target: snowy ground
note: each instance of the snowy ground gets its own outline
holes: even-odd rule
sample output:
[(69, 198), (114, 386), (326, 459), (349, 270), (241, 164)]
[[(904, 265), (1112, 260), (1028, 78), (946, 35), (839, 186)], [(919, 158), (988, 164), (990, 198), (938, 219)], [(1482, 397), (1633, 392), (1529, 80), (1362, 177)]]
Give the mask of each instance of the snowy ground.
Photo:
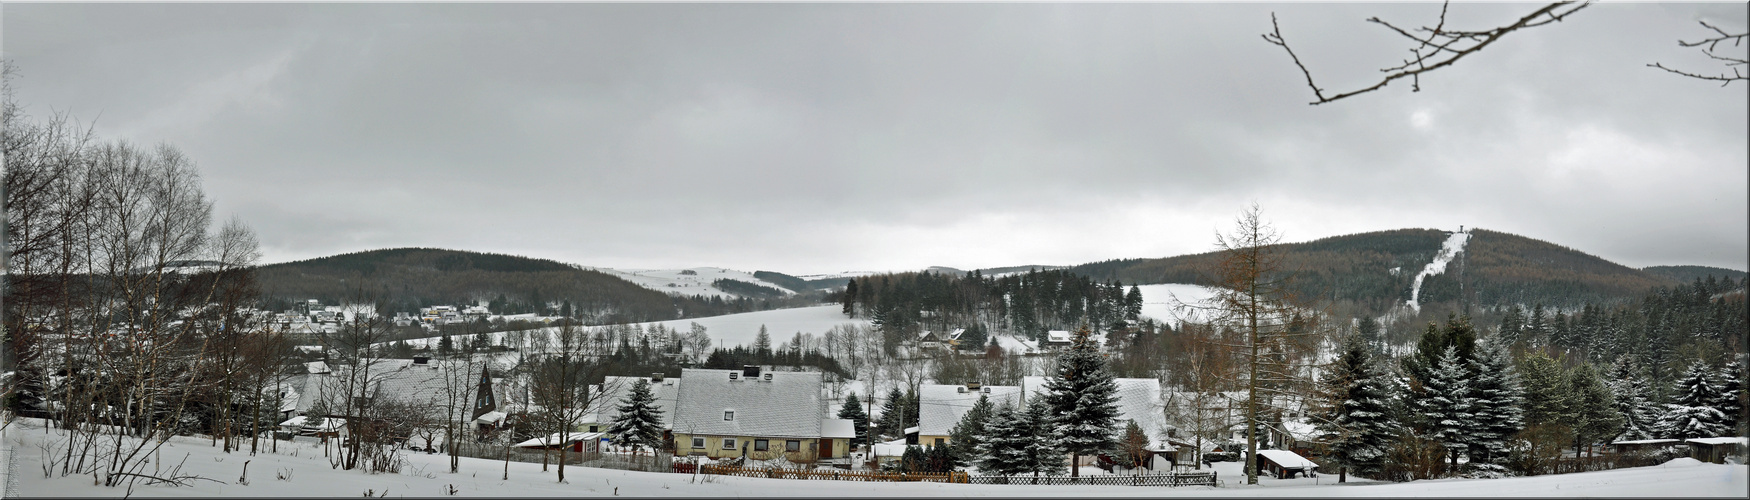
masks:
[(1185, 308), (1180, 305), (1200, 306), (1215, 294), (1213, 289), (1197, 285), (1185, 284), (1154, 284), (1137, 286), (1144, 300), (1142, 316), (1171, 324), (1175, 326), (1188, 317), (1195, 317), (1196, 310), (1192, 308)]
[[(332, 469), (314, 443), (281, 444), (279, 454), (262, 453), (250, 458), (246, 452), (222, 453), (203, 438), (181, 437), (170, 439), (160, 455), (166, 468), (182, 462), (184, 471), (222, 482), (198, 481), (187, 487), (136, 485), (132, 495), (144, 497), (341, 497), (388, 493), (386, 497), (443, 497), (452, 485), (461, 497), (585, 496), (694, 497), (758, 497), (1067, 496), (1101, 497), (1222, 496), (1259, 497), (1334, 496), (1400, 497), (1405, 496), (1743, 497), (1747, 489), (1746, 466), (1704, 464), (1685, 458), (1661, 466), (1550, 476), (1485, 480), (1458, 479), (1401, 483), (1356, 482), (1332, 486), (1333, 475), (1285, 480), (1262, 477), (1258, 486), (1244, 486), (1238, 463), (1219, 463), (1214, 466), (1226, 487), (1035, 486), (813, 481), (727, 477), (697, 477), (690, 475), (566, 467), (567, 484), (556, 484), (554, 472), (542, 472), (540, 464), (511, 462), (508, 480), (502, 480), (504, 462), (462, 457), (460, 473), (449, 474), (445, 455), (411, 454), (402, 473), (376, 475)], [(127, 489), (94, 486), (90, 476), (43, 477), (39, 444), (55, 440), (59, 430), (44, 431), (38, 420), (21, 419), (4, 439), (17, 457), (19, 492), (22, 496), (122, 497)], [(245, 461), (250, 461), (247, 485), (238, 481)], [(275, 479), (280, 473), (289, 473), (289, 480)]]
[(687, 269), (636, 269), (620, 270), (605, 268), (594, 268), (594, 270), (609, 274), (653, 290), (690, 296), (695, 295), (723, 297), (729, 300), (740, 296), (714, 288), (711, 284), (716, 280), (725, 278), (770, 287), (784, 292), (788, 295), (795, 293), (782, 286), (754, 277), (752, 273), (713, 267), (699, 267)]
[(1444, 273), (1449, 262), (1462, 251), (1469, 238), (1469, 232), (1454, 232), (1444, 241), (1441, 249), (1425, 268), (1415, 276), (1412, 288), (1411, 298), (1407, 302), (1408, 306), (1419, 312), (1419, 291), (1425, 278)]

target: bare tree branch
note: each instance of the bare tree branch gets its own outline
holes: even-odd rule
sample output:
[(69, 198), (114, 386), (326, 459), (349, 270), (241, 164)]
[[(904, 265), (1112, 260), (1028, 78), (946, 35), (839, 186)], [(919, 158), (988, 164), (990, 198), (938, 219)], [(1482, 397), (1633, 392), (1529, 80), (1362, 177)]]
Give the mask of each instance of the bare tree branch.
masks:
[(1706, 38), (1693, 42), (1679, 40), (1678, 44), (1683, 47), (1696, 47), (1707, 46), (1702, 49), (1703, 54), (1717, 61), (1724, 61), (1724, 65), (1732, 70), (1732, 74), (1705, 75), (1679, 70), (1664, 66), (1657, 62), (1646, 65), (1672, 73), (1696, 79), (1722, 82), (1721, 87), (1727, 86), (1734, 81), (1750, 80), (1750, 76), (1743, 73), (1741, 69), (1749, 61), (1742, 57), (1731, 57), (1719, 55), (1716, 51), (1717, 47), (1721, 42), (1730, 41), (1733, 47), (1740, 47), (1749, 33), (1732, 34), (1704, 21), (1698, 21), (1701, 25), (1719, 34), (1719, 36)]
[(1443, 5), (1438, 23), (1433, 27), (1421, 27), (1413, 31), (1424, 33), (1419, 35), (1375, 17), (1366, 20), (1380, 25), (1416, 42), (1417, 46), (1410, 49), (1413, 56), (1399, 65), (1381, 69), (1386, 75), (1377, 83), (1361, 89), (1329, 95), (1315, 83), (1310, 71), (1292, 50), (1282, 35), (1274, 12), (1272, 16), (1273, 32), (1261, 35), (1267, 42), (1283, 48), (1302, 72), (1317, 99), (1310, 105), (1317, 105), (1380, 89), (1394, 80), (1411, 77), (1413, 91), (1419, 91), (1419, 75), (1450, 65), (1464, 57), (1479, 51), (1507, 34), (1521, 29), (1541, 26), (1561, 21), (1566, 17), (1590, 5), (1590, 0), (1566, 0), (1546, 5), (1508, 25), (1479, 31), (1450, 30), (1446, 28), (1447, 3)]

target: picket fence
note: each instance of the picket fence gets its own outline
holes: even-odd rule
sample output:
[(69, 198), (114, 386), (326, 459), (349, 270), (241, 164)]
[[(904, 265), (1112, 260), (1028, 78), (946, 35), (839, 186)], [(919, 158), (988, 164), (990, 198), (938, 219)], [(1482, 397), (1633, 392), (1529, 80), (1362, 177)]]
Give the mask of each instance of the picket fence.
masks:
[[(912, 482), (917, 481), (928, 482), (967, 483), (969, 476), (964, 472), (955, 471), (948, 474), (909, 474), (899, 473), (846, 471), (834, 469), (789, 469), (773, 467), (761, 468), (726, 466), (708, 464), (696, 466), (698, 473), (707, 475), (810, 480), (876, 481)], [(675, 472), (689, 473), (693, 472), (692, 464), (675, 463), (673, 467)]]
[(1124, 475), (1090, 475), (1077, 477), (1063, 476), (971, 476), (969, 483), (974, 484), (1049, 485), (1108, 485), (1131, 486), (1217, 486), (1217, 476), (1214, 471), (1206, 472)]

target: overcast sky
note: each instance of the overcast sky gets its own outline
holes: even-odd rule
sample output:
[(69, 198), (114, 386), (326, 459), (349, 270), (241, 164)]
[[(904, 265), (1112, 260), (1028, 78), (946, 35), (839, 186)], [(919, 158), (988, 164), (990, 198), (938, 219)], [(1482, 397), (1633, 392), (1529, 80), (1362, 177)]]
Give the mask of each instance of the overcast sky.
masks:
[[(1746, 4), (1599, 4), (1555, 25), (1521, 31), (1422, 80), (1421, 93), (1404, 83), (1320, 107), (1286, 53), (1261, 39), (1275, 11), (1285, 36), (1325, 89), (1337, 92), (1370, 85), (1411, 46), (1367, 17), (1417, 26), (1436, 22), (1440, 4), (377, 4), (7, 4), (4, 8), (4, 57), (17, 65), (16, 96), (32, 116), (67, 111), (108, 139), (174, 144), (197, 160), (219, 221), (235, 214), (258, 231), (268, 263), (380, 248), (422, 246), (516, 254), (615, 268), (723, 267), (797, 274), (1083, 262), (1200, 253), (1253, 201), (1290, 241), (1399, 228), (1485, 228), (1542, 239), (1632, 266), (1695, 264), (1745, 269), (1750, 236), (1745, 84), (1722, 87), (1645, 67), (1653, 62), (1710, 73), (1722, 67), (1676, 41), (1707, 36), (1698, 19), (1743, 32)], [(1474, 29), (1508, 24), (1534, 4), (1453, 5), (1448, 27)]]

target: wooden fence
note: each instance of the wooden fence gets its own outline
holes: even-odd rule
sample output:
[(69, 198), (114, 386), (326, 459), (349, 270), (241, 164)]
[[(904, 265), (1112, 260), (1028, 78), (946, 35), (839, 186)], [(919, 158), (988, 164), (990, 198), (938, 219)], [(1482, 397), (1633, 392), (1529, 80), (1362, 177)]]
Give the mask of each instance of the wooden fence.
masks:
[(971, 476), (968, 481), (973, 484), (1048, 485), (1110, 485), (1135, 486), (1217, 486), (1217, 474), (1213, 471), (1184, 473), (1123, 475), (1092, 475), (1076, 477), (1062, 476)]
[[(772, 467), (764, 468), (756, 468), (712, 465), (699, 465), (697, 469), (700, 474), (766, 478), (812, 480), (875, 481), (909, 482), (913, 481), (959, 483), (967, 483), (969, 477), (966, 473), (957, 471), (946, 474), (909, 474), (897, 473), (844, 471), (835, 469), (788, 469)], [(688, 464), (675, 463), (673, 467), (675, 472), (692, 473), (692, 467)]]
[(1549, 461), (1534, 475), (1547, 474), (1557, 474), (1605, 470), (1621, 468), (1651, 466), (1663, 463), (1671, 458), (1653, 454), (1635, 453), (1626, 453), (1622, 454), (1606, 454), (1589, 457), (1581, 457), (1563, 458)]

